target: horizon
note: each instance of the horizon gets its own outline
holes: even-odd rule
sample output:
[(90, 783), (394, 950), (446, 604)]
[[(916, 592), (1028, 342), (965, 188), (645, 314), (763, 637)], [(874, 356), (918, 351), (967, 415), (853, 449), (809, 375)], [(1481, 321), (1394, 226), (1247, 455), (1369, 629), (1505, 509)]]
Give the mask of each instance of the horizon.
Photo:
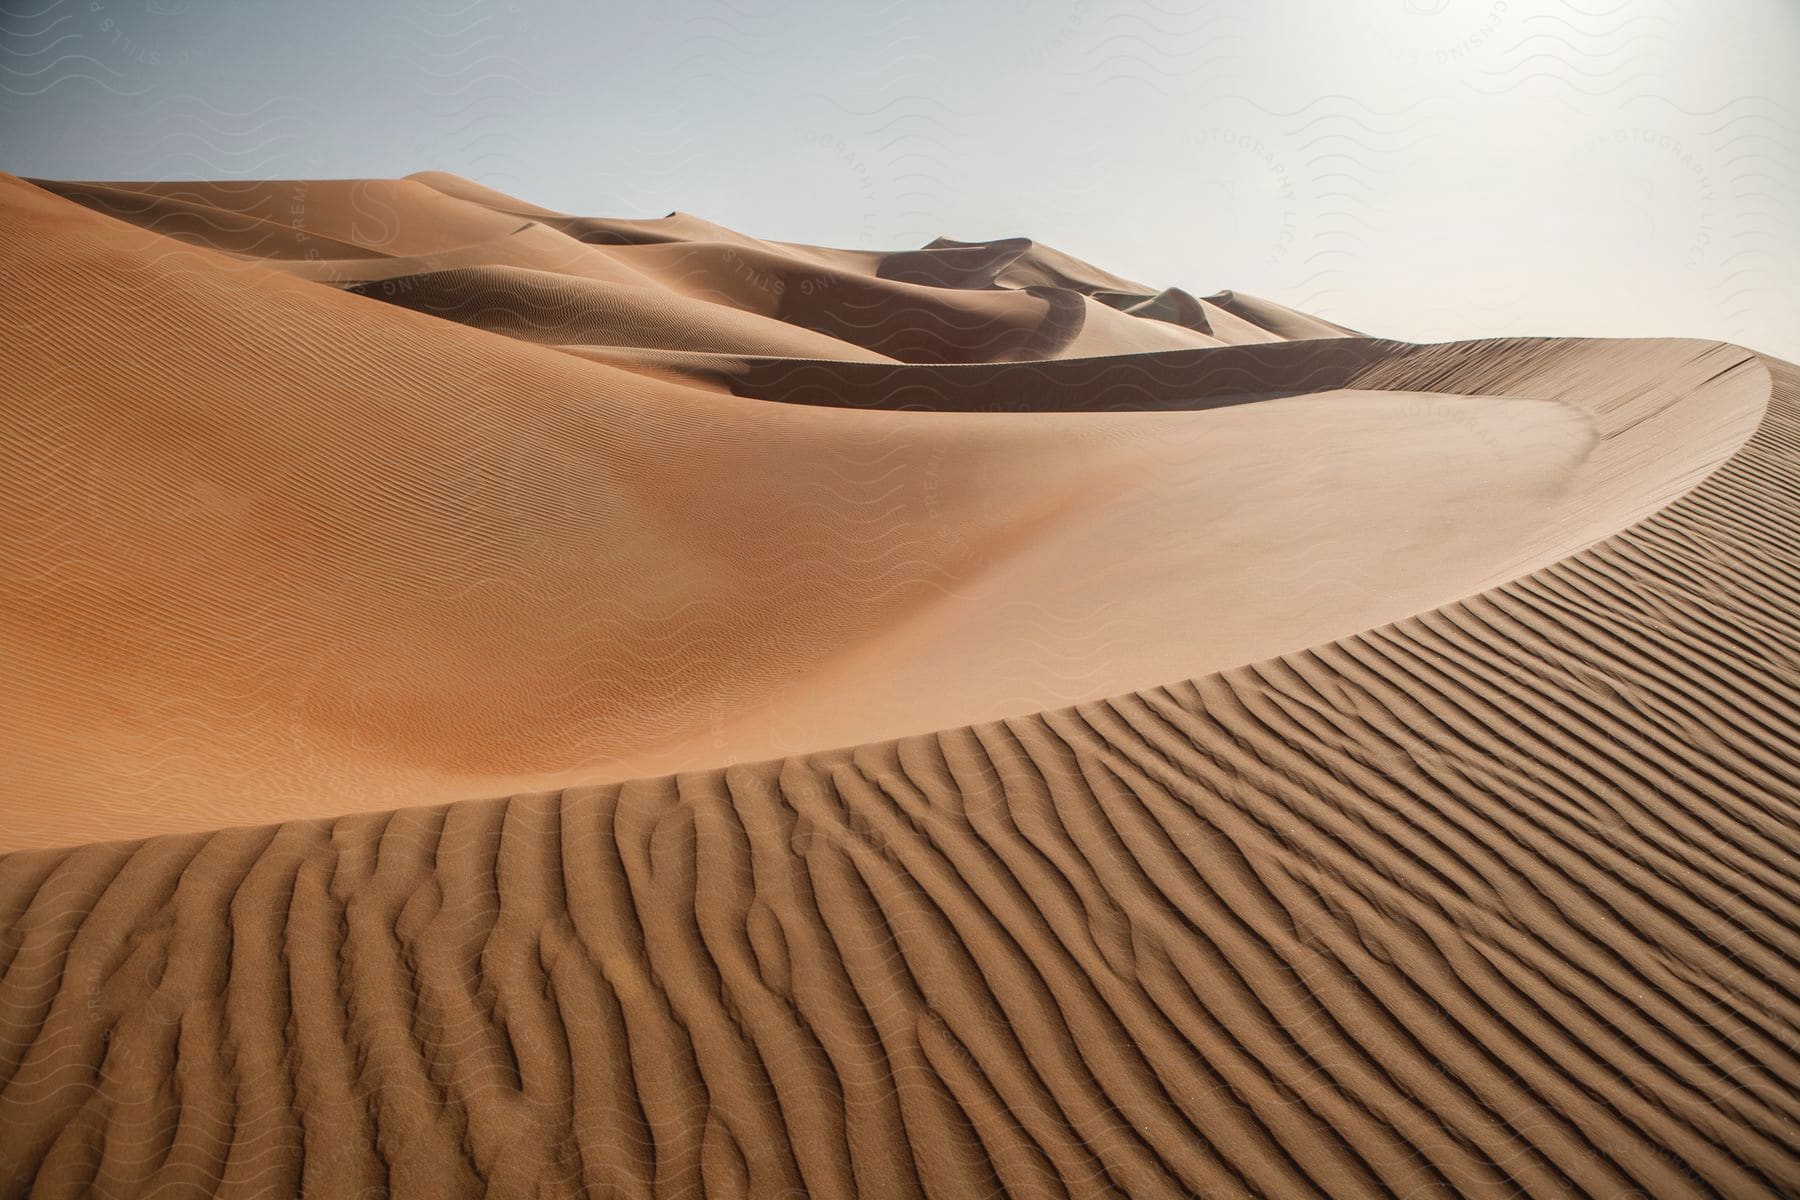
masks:
[(697, 3), (666, 11), (599, 13), (559, 1), (522, 22), (517, 4), (369, 11), (338, 3), (291, 12), (263, 1), (220, 11), (190, 0), (10, 3), (4, 15), (7, 171), (25, 177), (95, 180), (366, 178), (445, 170), (542, 206), (590, 216), (686, 212), (761, 238), (869, 250), (1023, 235), (1158, 287), (1245, 291), (1385, 336), (1423, 340), (1527, 334), (1710, 337), (1800, 359), (1800, 229), (1781, 219), (1781, 198), (1800, 188), (1800, 139), (1784, 138), (1800, 105), (1800, 80), (1779, 66), (1800, 57), (1800, 5), (1744, 0), (1723, 21), (1659, 0), (1627, 0), (1592, 10), (1552, 0), (1381, 0), (1246, 11), (1225, 3), (1005, 6), (966, 15), (941, 4), (847, 13), (822, 5)]

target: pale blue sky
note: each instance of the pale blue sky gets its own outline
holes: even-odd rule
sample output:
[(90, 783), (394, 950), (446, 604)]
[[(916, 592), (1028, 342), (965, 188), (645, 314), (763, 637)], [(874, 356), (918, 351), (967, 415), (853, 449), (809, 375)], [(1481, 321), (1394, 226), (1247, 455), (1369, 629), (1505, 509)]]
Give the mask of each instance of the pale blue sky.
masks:
[(876, 4), (744, 0), (656, 4), (448, 0), (286, 3), (198, 0), (0, 0), (0, 167), (20, 174), (80, 178), (367, 176), (447, 169), (553, 207), (606, 215), (657, 215), (678, 207), (760, 236), (869, 247), (912, 246), (934, 237), (1034, 236), (1151, 284), (1258, 292), (1369, 331), (1422, 339), (1514, 333), (1714, 335), (1800, 359), (1800, 1), (1790, 0), (908, 0)]

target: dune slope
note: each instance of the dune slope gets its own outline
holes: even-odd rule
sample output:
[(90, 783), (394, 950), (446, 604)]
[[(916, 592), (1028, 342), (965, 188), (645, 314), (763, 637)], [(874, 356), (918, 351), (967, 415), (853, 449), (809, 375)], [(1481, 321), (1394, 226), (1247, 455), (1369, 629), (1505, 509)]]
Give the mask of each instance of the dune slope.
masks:
[[(322, 195), (316, 235), (385, 255), (428, 256), (492, 236), (482, 217), (424, 198), (415, 229), (374, 237), (418, 189), (591, 246), (671, 253), (632, 284), (842, 342), (845, 352), (548, 342), (485, 316), (390, 303), (279, 242), (194, 246), (197, 204), (267, 221), (296, 186), (115, 185), (85, 201), (8, 181), (16, 344), (5, 350), (23, 467), (4, 616), (20, 679), (8, 692), (14, 845), (94, 841), (0, 856), (0, 1196), (1785, 1196), (1800, 1190), (1800, 369), (1717, 343), (1507, 341), (1421, 348), (1370, 340), (1240, 296), (1204, 302), (1270, 336), (1226, 345), (1208, 311), (1019, 240), (882, 255), (751, 244), (701, 222), (567, 219), (440, 176)], [(722, 243), (855, 280), (897, 331), (909, 305), (934, 305), (927, 334), (853, 338), (699, 270)], [(1219, 343), (1146, 348), (1109, 323), (1104, 353), (1018, 361), (1018, 346), (1070, 345), (1070, 301)], [(402, 809), (485, 782), (557, 776), (547, 791)], [(719, 767), (785, 735), (812, 752)], [(1018, 605), (1066, 601), (1077, 618), (1020, 624)], [(157, 482), (175, 470), (192, 501), (172, 508)], [(807, 511), (815, 539), (781, 541)]]
[[(546, 225), (526, 249), (487, 236), (516, 219), (399, 180), (389, 185), (207, 185), (173, 196), (106, 187), (104, 213), (20, 182), (0, 190), (19, 238), (8, 249), (6, 426), (16, 468), (0, 478), (9, 511), (0, 607), (15, 672), (0, 688), (0, 719), (20, 733), (0, 750), (12, 796), (0, 849), (329, 815), (755, 761), (1087, 702), (1300, 649), (1475, 594), (1614, 533), (1703, 478), (1749, 437), (1767, 400), (1769, 374), (1748, 351), (1706, 342), (1495, 342), (1421, 348), (1357, 338), (1143, 349), (1070, 359), (900, 362), (828, 335), (814, 313), (875, 305), (889, 327), (946, 330), (988, 305), (1007, 319), (1086, 304), (1131, 327), (1185, 331), (1093, 300), (1123, 282), (1017, 238), (994, 247), (929, 247), (888, 263), (843, 263), (798, 326), (785, 308), (827, 252), (752, 245), (687, 221), (654, 242), (582, 243)], [(284, 212), (302, 198), (299, 235), (456, 256), (462, 265), (377, 282), (363, 270), (337, 286), (287, 267), (329, 260), (243, 254), (239, 224)], [(242, 192), (220, 249), (193, 247), (192, 210)], [(718, 263), (721, 246), (788, 271), (790, 288), (761, 292)], [(919, 282), (924, 255), (985, 253), (951, 288)], [(1047, 319), (1010, 327), (1037, 341), (1088, 334)], [(628, 348), (556, 339), (608, 331), (641, 337)], [(179, 239), (160, 230), (180, 199)]]

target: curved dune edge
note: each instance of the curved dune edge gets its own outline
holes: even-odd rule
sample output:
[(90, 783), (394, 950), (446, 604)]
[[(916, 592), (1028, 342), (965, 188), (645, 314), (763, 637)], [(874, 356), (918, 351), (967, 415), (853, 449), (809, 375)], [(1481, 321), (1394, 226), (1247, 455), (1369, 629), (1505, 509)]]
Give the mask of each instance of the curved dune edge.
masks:
[(137, 1195), (184, 1188), (215, 1195), (1191, 1195), (1780, 1196), (1800, 1188), (1800, 598), (1793, 526), (1800, 513), (1800, 371), (1770, 361), (1774, 397), (1753, 439), (1700, 486), (1622, 534), (1517, 581), (1399, 624), (1236, 671), (1080, 708), (775, 763), (504, 800), (9, 856), (0, 861), (0, 1100), (5, 1196)]
[[(624, 223), (473, 204), (414, 180), (34, 187), (12, 180), (0, 195), (23, 235), (7, 247), (7, 433), (17, 465), (0, 490), (22, 516), (0, 544), (0, 621), (16, 670), (0, 694), (11, 811), (0, 849), (248, 824), (703, 769), (1061, 707), (1268, 658), (1431, 609), (1561, 558), (1653, 512), (1727, 459), (1757, 425), (1770, 382), (1753, 354), (1711, 342), (1514, 340), (1420, 347), (1360, 338), (1243, 296), (1211, 297), (1268, 325), (1260, 340), (1221, 346), (1228, 309), (1134, 285), (1022, 238), (885, 255), (763, 243), (687, 217)], [(451, 291), (403, 290), (382, 304), (289, 272), (388, 265), (405, 281), (462, 271)], [(1021, 343), (1073, 350), (1099, 328), (1114, 354), (1012, 361)], [(784, 354), (655, 350), (672, 332)], [(536, 344), (550, 337), (602, 335), (614, 321), (642, 345)], [(929, 352), (926, 362), (889, 361), (862, 342)], [(896, 336), (914, 325), (943, 335), (935, 349)]]

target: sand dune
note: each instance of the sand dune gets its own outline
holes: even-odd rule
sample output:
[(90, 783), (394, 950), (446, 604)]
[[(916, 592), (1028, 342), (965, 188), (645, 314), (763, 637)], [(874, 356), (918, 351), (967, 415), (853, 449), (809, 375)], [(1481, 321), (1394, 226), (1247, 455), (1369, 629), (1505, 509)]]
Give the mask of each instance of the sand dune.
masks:
[(0, 872), (0, 1195), (1745, 1196), (1800, 1195), (1800, 379), (1790, 365), (1717, 342), (1530, 339), (1420, 346), (1377, 340), (1255, 297), (1139, 285), (1022, 237), (885, 254), (763, 242), (683, 214), (645, 221), (570, 217), (437, 173), (400, 181), (42, 185), (1, 177), (7, 511), (0, 607), (8, 654)]
[[(11, 846), (211, 827), (431, 801), (718, 766), (1054, 708), (1238, 665), (1402, 618), (1515, 577), (1626, 527), (1722, 463), (1753, 429), (1768, 395), (1768, 374), (1751, 353), (1709, 343), (1499, 343), (1423, 348), (1353, 338), (1146, 350), (1032, 362), (902, 362), (873, 349), (887, 334), (836, 339), (819, 313), (863, 304), (942, 335), (990, 304), (970, 359), (1000, 325), (1037, 340), (1086, 337), (1086, 311), (1159, 333), (1110, 345), (1198, 336), (1071, 291), (951, 290), (844, 270), (796, 318), (790, 303), (814, 265), (762, 246), (755, 277), (791, 285), (759, 292), (730, 269), (718, 241), (591, 246), (558, 233), (464, 246), (461, 265), (373, 278), (366, 258), (335, 288), (284, 271), (293, 258), (215, 254), (120, 224), (112, 187), (105, 217), (17, 182), (5, 196), (26, 238), (14, 252), (8, 372), (21, 389), (9, 499), (21, 522), (4, 591), (22, 682), (0, 695), (10, 726)], [(1110, 288), (1122, 282), (1016, 239), (987, 255), (985, 271)], [(367, 233), (350, 215), (409, 191), (320, 185), (304, 191), (321, 232)], [(406, 244), (493, 232), (430, 196)], [(263, 185), (228, 216), (279, 212)], [(1037, 324), (1046, 305), (1070, 311), (1077, 329)], [(217, 185), (157, 201), (220, 200)], [(398, 217), (373, 226), (387, 246)]]

